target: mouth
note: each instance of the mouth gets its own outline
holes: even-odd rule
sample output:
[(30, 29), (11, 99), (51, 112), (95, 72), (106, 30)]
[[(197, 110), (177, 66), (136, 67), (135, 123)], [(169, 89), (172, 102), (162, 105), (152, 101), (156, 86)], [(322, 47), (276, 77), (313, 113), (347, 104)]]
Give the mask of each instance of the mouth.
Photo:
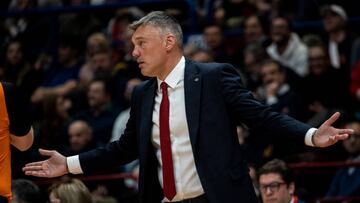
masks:
[(137, 61), (139, 68), (141, 68), (141, 66), (145, 63), (142, 61)]

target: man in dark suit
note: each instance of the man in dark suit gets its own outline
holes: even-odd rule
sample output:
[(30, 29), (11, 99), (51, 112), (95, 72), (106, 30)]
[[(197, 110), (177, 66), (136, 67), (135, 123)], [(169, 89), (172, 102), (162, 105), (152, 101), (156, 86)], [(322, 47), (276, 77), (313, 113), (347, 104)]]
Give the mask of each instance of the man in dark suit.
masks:
[(313, 128), (284, 115), (273, 112), (267, 107), (254, 100), (251, 93), (243, 88), (240, 78), (232, 66), (225, 64), (211, 63), (205, 64), (188, 61), (183, 57), (182, 48), (182, 32), (180, 26), (174, 19), (162, 12), (157, 11), (150, 13), (130, 26), (134, 31), (132, 38), (134, 49), (132, 53), (136, 59), (143, 75), (153, 78), (136, 87), (133, 93), (130, 116), (124, 133), (119, 140), (111, 143), (104, 147), (72, 157), (65, 157), (57, 152), (40, 149), (40, 153), (51, 157), (46, 160), (27, 164), (23, 169), (25, 174), (43, 177), (55, 177), (70, 173), (75, 174), (93, 172), (127, 163), (139, 157), (140, 167), (139, 188), (140, 202), (192, 202), (203, 203), (244, 202), (248, 203), (257, 202), (242, 151), (237, 139), (236, 130), (236, 125), (242, 122), (251, 127), (258, 128), (280, 134), (290, 135), (302, 142), (320, 147), (332, 145), (339, 140), (347, 138), (353, 130), (347, 129), (337, 129), (330, 126), (340, 115), (336, 113), (318, 129)]

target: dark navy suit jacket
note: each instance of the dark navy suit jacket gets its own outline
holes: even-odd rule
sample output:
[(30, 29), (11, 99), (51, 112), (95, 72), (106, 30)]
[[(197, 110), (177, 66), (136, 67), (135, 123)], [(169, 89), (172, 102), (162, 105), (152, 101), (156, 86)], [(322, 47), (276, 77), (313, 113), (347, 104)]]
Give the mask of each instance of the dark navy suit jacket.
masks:
[[(254, 99), (251, 93), (243, 87), (239, 76), (234, 68), (228, 64), (210, 63), (205, 64), (186, 61), (184, 80), (185, 104), (190, 139), (194, 155), (195, 164), (201, 183), (210, 203), (219, 203), (230, 202), (253, 203), (257, 202), (241, 147), (238, 142), (236, 131), (237, 124), (243, 123), (251, 127), (286, 135), (292, 136), (303, 144), (305, 134), (310, 127), (287, 116), (271, 111), (269, 107), (264, 106)], [(120, 140), (109, 144), (105, 147), (78, 155), (82, 169), (86, 173), (98, 171), (104, 168), (113, 167), (130, 162), (139, 157), (140, 167), (139, 188), (140, 202), (159, 202), (164, 198), (157, 174), (158, 163), (151, 140), (153, 108), (157, 85), (157, 78), (153, 78), (138, 86), (133, 93), (130, 117), (125, 131)]]

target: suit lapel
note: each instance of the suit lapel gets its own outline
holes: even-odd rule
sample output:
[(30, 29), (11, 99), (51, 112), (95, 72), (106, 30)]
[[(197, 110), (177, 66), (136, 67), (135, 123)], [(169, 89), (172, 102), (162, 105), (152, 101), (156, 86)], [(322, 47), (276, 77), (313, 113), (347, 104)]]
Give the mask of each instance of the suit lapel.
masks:
[(186, 61), (184, 79), (185, 102), (186, 116), (189, 130), (191, 145), (192, 143), (192, 148), (195, 149), (197, 139), (199, 123), (200, 108), (201, 98), (201, 85), (202, 81), (197, 69), (193, 63), (187, 60)]

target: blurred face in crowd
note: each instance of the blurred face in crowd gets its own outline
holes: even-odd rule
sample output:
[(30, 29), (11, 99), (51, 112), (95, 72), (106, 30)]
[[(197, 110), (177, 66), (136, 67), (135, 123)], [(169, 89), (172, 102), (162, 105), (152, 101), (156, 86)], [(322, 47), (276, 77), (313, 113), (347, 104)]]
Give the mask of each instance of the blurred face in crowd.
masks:
[(68, 129), (69, 141), (71, 149), (76, 152), (79, 152), (85, 148), (91, 140), (92, 134), (91, 129), (86, 122), (82, 121), (74, 121), (69, 127)]
[(331, 32), (343, 29), (345, 25), (345, 23), (342, 17), (333, 12), (329, 11), (330, 12), (326, 12), (323, 16), (323, 19), (324, 27), (327, 32)]
[(70, 99), (66, 98), (65, 98), (62, 96), (58, 96), (56, 99), (56, 107), (57, 113), (60, 117), (65, 119), (69, 117), (69, 113), (68, 113), (70, 108), (72, 107), (72, 103)]
[(105, 85), (104, 82), (99, 81), (95, 81), (90, 84), (88, 92), (88, 102), (90, 107), (93, 108), (101, 108), (102, 106), (110, 101), (110, 94), (109, 96), (105, 89)]
[(351, 122), (353, 123), (349, 123), (344, 126), (346, 128), (350, 128), (354, 130), (354, 134), (348, 137), (350, 138), (345, 140), (343, 142), (344, 149), (345, 148), (349, 154), (355, 156), (359, 154), (360, 152), (360, 123), (356, 122)]
[(263, 84), (265, 85), (276, 82), (277, 83), (281, 85), (282, 84), (285, 82), (285, 73), (281, 71), (280, 72), (280, 67), (275, 63), (267, 63), (263, 65), (261, 69), (261, 73)]
[(211, 49), (214, 49), (220, 47), (222, 43), (223, 39), (222, 31), (220, 27), (213, 25), (215, 26), (210, 26), (206, 28), (205, 27), (204, 33), (204, 37), (207, 44)]
[(7, 49), (6, 56), (6, 60), (12, 65), (16, 65), (20, 63), (23, 57), (21, 44), (18, 42), (13, 42), (11, 43), (10, 43)]
[(324, 49), (320, 46), (313, 46), (315, 47), (310, 47), (308, 50), (308, 56), (310, 72), (314, 74), (315, 75), (320, 75), (324, 73), (325, 73), (329, 66), (329, 60)]
[(127, 82), (126, 87), (124, 92), (124, 96), (127, 101), (130, 101), (131, 99), (132, 93), (134, 88), (141, 83), (141, 80), (136, 78), (132, 78), (134, 79), (131, 79)]
[(281, 176), (279, 174), (275, 173), (268, 173), (266, 174), (262, 174), (259, 179), (259, 185), (263, 203), (290, 203), (290, 201), (294, 192), (295, 188), (293, 183), (289, 184), (285, 183)]
[(61, 64), (66, 64), (70, 62), (74, 59), (75, 55), (75, 50), (69, 46), (65, 45), (60, 45), (58, 49), (58, 59)]
[(167, 37), (172, 34), (166, 34), (161, 32), (160, 28), (148, 25), (142, 25), (136, 29), (132, 37), (132, 41), (134, 45), (134, 48), (132, 53), (133, 57), (135, 57), (140, 69), (141, 69), (141, 73), (145, 76), (152, 77), (161, 77), (167, 68), (166, 65), (168, 58), (168, 53), (169, 49), (167, 48), (168, 44), (167, 41)]
[(193, 61), (205, 63), (213, 61), (213, 59), (210, 53), (209, 53), (205, 51), (197, 51), (199, 52), (195, 52), (191, 57), (191, 58)]
[(272, 41), (278, 44), (282, 44), (287, 43), (288, 39), (289, 40), (291, 32), (289, 26), (288, 22), (283, 18), (275, 18), (272, 20), (271, 31), (271, 35)]
[(92, 63), (95, 69), (95, 70), (99, 70), (108, 71), (112, 69), (111, 57), (110, 56), (108, 53), (104, 53), (100, 52), (101, 53), (95, 53), (92, 57)]
[(100, 33), (95, 33), (89, 37), (87, 41), (87, 53), (89, 56), (93, 56), (93, 54), (94, 54), (101, 51), (107, 51), (109, 48), (109, 43), (106, 38), (104, 34)]
[(246, 42), (249, 43), (258, 41), (262, 36), (263, 34), (263, 30), (261, 24), (256, 16), (250, 16), (250, 17), (246, 19), (244, 28), (245, 38)]

